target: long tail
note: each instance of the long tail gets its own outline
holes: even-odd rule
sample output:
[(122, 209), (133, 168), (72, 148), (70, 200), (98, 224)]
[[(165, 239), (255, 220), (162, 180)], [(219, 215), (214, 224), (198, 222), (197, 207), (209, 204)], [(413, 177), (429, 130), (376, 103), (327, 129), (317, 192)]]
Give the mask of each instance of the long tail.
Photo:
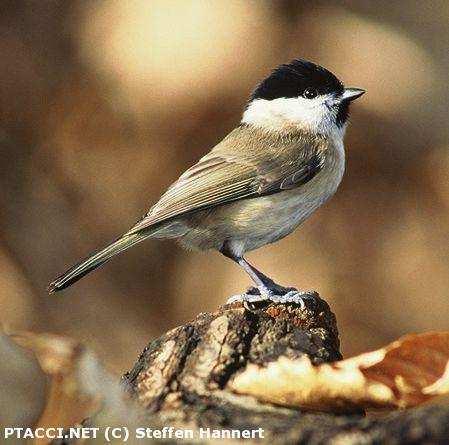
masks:
[(85, 259), (68, 270), (49, 284), (48, 289), (49, 293), (60, 291), (68, 287), (90, 272), (101, 266), (114, 256), (148, 237), (148, 234), (135, 233), (130, 235), (125, 235), (104, 248)]

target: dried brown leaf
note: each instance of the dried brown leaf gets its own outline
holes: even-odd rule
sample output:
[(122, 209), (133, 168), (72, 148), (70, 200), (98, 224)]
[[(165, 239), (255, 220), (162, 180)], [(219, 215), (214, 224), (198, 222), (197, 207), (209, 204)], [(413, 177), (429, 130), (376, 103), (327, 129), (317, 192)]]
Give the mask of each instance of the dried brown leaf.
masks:
[[(53, 427), (70, 426), (79, 422), (96, 411), (99, 407), (99, 397), (85, 390), (82, 374), (82, 370), (85, 360), (90, 353), (79, 343), (67, 337), (45, 333), (39, 334), (27, 332), (23, 332), (10, 336), (14, 341), (34, 354), (45, 374), (49, 375), (49, 389), (46, 396), (45, 406), (37, 426), (46, 428)], [(49, 443), (47, 439), (39, 440), (35, 439), (35, 444)]]
[(307, 356), (295, 360), (282, 357), (264, 367), (252, 364), (230, 381), (231, 388), (238, 393), (251, 395), (261, 400), (282, 405), (324, 410), (349, 410), (359, 408), (373, 408), (378, 409), (411, 407), (422, 403), (437, 395), (449, 393), (449, 332), (440, 332), (406, 336), (378, 350), (360, 355), (346, 360), (314, 366)]
[[(71, 426), (77, 424), (87, 417), (95, 415), (95, 420), (101, 424), (110, 425), (115, 423), (126, 424), (138, 416), (137, 412), (130, 403), (118, 382), (118, 378), (109, 374), (99, 362), (93, 353), (76, 341), (67, 337), (50, 334), (38, 334), (26, 332), (9, 336), (20, 346), (31, 351), (36, 358), (43, 372), (48, 376), (50, 384), (47, 393), (40, 396), (44, 399), (42, 403), (45, 407), (37, 424), (38, 427), (63, 426)], [(35, 443), (43, 444), (49, 441), (35, 439)]]

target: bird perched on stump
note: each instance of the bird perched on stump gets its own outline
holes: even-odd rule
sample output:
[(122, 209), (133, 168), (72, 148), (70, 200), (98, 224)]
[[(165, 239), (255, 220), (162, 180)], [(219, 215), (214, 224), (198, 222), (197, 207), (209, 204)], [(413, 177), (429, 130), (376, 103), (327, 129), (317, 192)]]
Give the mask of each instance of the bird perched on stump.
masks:
[(335, 193), (344, 173), (345, 159), (343, 140), (347, 123), (350, 102), (362, 95), (364, 90), (357, 88), (348, 88), (330, 71), (309, 61), (294, 60), (278, 67), (255, 88), (243, 113), (240, 124), (209, 152), (175, 181), (141, 220), (114, 242), (72, 267), (49, 285), (49, 292), (59, 291), (71, 285), (121, 252), (149, 238), (175, 239), (187, 249), (216, 250), (240, 265), (256, 284), (259, 299), (275, 299), (286, 295), (292, 288), (281, 287), (245, 260), (245, 253), (281, 239), (289, 234)]

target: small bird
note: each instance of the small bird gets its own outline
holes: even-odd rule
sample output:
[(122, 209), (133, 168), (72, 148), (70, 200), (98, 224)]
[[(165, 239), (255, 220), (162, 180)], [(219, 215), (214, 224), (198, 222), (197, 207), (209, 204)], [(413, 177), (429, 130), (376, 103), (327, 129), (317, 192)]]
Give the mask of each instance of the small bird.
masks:
[(175, 239), (186, 249), (217, 250), (240, 265), (255, 283), (260, 299), (272, 299), (291, 290), (277, 284), (249, 263), (244, 257), (245, 253), (281, 239), (289, 234), (334, 194), (341, 181), (345, 169), (344, 135), (347, 124), (350, 102), (364, 94), (365, 90), (358, 88), (346, 88), (334, 74), (317, 64), (301, 59), (279, 66), (255, 88), (243, 113), (240, 124), (193, 166), (183, 173), (168, 189), (141, 220), (114, 242), (72, 267), (52, 282), (48, 289), (50, 293), (66, 288), (119, 253), (148, 238)]

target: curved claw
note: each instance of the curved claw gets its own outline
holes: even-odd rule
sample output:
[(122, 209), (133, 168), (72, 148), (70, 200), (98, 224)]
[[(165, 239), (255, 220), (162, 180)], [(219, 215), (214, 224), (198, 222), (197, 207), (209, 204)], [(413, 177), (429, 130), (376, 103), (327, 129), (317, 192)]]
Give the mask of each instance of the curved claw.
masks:
[[(232, 296), (227, 301), (228, 304), (237, 302), (248, 303), (254, 303), (266, 301), (270, 301), (274, 303), (278, 303), (282, 304), (287, 303), (294, 303), (299, 305), (302, 310), (306, 308), (305, 300), (312, 300), (316, 298), (316, 293), (312, 291), (298, 291), (297, 289), (291, 288), (285, 293), (278, 295), (270, 289), (266, 288), (250, 288), (248, 293)], [(257, 289), (258, 293), (254, 292)]]

